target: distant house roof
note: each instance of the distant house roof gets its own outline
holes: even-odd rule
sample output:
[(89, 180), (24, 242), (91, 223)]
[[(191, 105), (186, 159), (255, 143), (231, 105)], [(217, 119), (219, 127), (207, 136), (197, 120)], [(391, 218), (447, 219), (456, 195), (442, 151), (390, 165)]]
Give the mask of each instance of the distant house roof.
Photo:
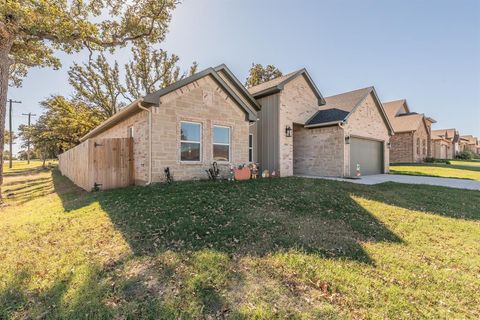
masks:
[(299, 76), (304, 76), (307, 82), (316, 96), (318, 100), (318, 105), (322, 105), (326, 103), (322, 95), (305, 68), (299, 70), (271, 80), (247, 89), (253, 97), (258, 98), (264, 97), (279, 92), (283, 89), (285, 85), (294, 79)]
[(392, 101), (386, 102), (382, 102), (383, 105), (386, 113), (390, 120), (391, 121), (395, 116), (399, 115), (399, 110), (403, 107), (405, 107), (407, 113), (411, 112), (406, 101), (406, 99), (401, 99), (399, 100)]
[(373, 86), (339, 94), (325, 98), (326, 104), (320, 107), (318, 111), (306, 122), (305, 127), (311, 127), (329, 125), (342, 122), (347, 121), (349, 117), (369, 94), (373, 94), (379, 106), (381, 114), (390, 132), (393, 133), (393, 129), (386, 114)]
[(458, 133), (455, 128), (454, 130), (453, 128), (451, 129), (442, 129), (432, 130), (431, 135), (432, 140), (444, 139), (451, 140), (455, 142), (459, 139)]
[[(221, 65), (214, 68), (208, 68), (191, 76), (187, 77), (183, 79), (134, 101), (129, 105), (107, 119), (80, 139), (82, 142), (97, 135), (136, 113), (140, 112), (139, 103), (142, 103), (144, 107), (158, 106), (160, 103), (160, 98), (165, 95), (202, 78), (206, 76), (211, 76), (218, 85), (224, 89), (228, 96), (242, 108), (246, 115), (248, 120), (253, 121), (257, 121), (257, 116), (256, 112), (260, 107), (258, 103), (243, 86), (225, 65)], [(230, 81), (245, 99), (246, 103), (235, 92), (218, 74), (219, 71), (224, 71), (227, 75)]]
[(386, 113), (396, 133), (416, 131), (420, 127), (422, 120), (427, 127), (427, 122), (434, 123), (436, 122), (433, 118), (427, 117), (423, 114), (419, 114), (415, 112), (411, 112), (406, 100), (407, 99), (402, 99), (383, 103)]
[(464, 135), (460, 136), (460, 139), (465, 141), (467, 144), (471, 144), (476, 145), (477, 143), (477, 138), (472, 135)]

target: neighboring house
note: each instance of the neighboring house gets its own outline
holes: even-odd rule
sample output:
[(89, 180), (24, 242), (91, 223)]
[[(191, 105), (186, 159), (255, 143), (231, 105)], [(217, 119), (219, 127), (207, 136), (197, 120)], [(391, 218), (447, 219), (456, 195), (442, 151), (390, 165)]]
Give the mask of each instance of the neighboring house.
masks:
[(453, 159), (457, 155), (460, 150), (460, 144), (459, 146), (460, 139), (459, 132), (455, 129), (441, 129), (437, 130), (433, 130), (431, 134), (431, 139), (432, 157), (439, 159)]
[(402, 99), (383, 103), (384, 108), (395, 133), (390, 140), (390, 163), (403, 163), (422, 162), (426, 158), (431, 156), (430, 144), (431, 124), (436, 122), (431, 118), (427, 117), (423, 114), (419, 114), (415, 112), (411, 112), (406, 100)]
[(480, 144), (479, 139), (471, 135), (464, 135), (460, 136), (460, 151), (465, 151), (467, 150), (477, 154), (480, 154)]
[(147, 184), (151, 182), (164, 181), (164, 169), (168, 166), (176, 180), (185, 180), (207, 178), (206, 171), (214, 161), (221, 165), (224, 174), (229, 164), (249, 163), (253, 157), (249, 132), (251, 124), (257, 120), (257, 113), (260, 107), (256, 101), (225, 65), (219, 67), (207, 69), (139, 99), (108, 119), (82, 138), (82, 141), (93, 138), (133, 138), (134, 178), (136, 184)]
[(389, 153), (387, 148), (393, 131), (382, 106), (373, 87), (358, 90), (324, 98), (306, 70), (303, 69), (248, 89), (250, 93), (255, 97), (262, 107), (259, 113), (259, 121), (251, 127), (257, 133), (258, 155), (257, 160), (263, 169), (279, 171), (281, 176), (300, 175), (339, 176), (356, 176), (358, 168), (362, 175), (389, 172)]

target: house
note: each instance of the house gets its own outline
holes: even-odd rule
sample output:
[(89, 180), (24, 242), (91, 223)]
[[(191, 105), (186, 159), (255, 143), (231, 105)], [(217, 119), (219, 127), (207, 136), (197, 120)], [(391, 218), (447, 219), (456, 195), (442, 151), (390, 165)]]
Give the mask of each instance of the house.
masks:
[(470, 151), (476, 154), (480, 154), (480, 143), (479, 139), (471, 135), (464, 135), (460, 136), (460, 152), (465, 151)]
[(437, 130), (432, 130), (431, 137), (431, 141), (432, 157), (439, 159), (453, 159), (458, 153), (460, 149), (459, 145), (460, 137), (458, 131), (455, 129), (439, 129)]
[(252, 160), (252, 139), (249, 134), (250, 126), (255, 123), (260, 106), (244, 87), (224, 64), (215, 68), (210, 68), (184, 79), (135, 101), (105, 121), (82, 138), (82, 142), (91, 139), (122, 138), (132, 137), (133, 141), (134, 178), (135, 184), (148, 184), (152, 182), (164, 181), (164, 171), (167, 166), (176, 180), (185, 180), (207, 178), (206, 171), (214, 161), (219, 164), (223, 174), (228, 174), (228, 164), (247, 163)]
[(390, 163), (408, 163), (423, 162), (427, 157), (431, 157), (431, 124), (436, 122), (435, 120), (422, 114), (411, 112), (407, 100), (404, 99), (382, 103), (391, 124), (394, 130), (395, 135), (390, 138)]
[(305, 68), (247, 90), (224, 64), (214, 68), (209, 68), (135, 101), (102, 123), (82, 138), (81, 144), (59, 156), (61, 171), (85, 190), (114, 188), (133, 184), (142, 185), (165, 181), (165, 172), (167, 168), (176, 180), (206, 179), (213, 162), (217, 163), (222, 177), (229, 175), (231, 166), (259, 162), (261, 170), (268, 170), (282, 176), (303, 175), (338, 176), (354, 176), (389, 172), (389, 153), (388, 148), (393, 129), (374, 88), (370, 87), (324, 98)]
[(370, 87), (324, 98), (313, 81), (307, 70), (303, 69), (248, 89), (261, 106), (259, 113), (259, 121), (251, 127), (256, 132), (258, 153), (256, 159), (263, 169), (279, 171), (281, 176), (300, 175), (341, 176), (356, 176), (358, 172), (364, 175), (389, 172), (389, 159), (388, 144), (393, 131), (374, 88)]

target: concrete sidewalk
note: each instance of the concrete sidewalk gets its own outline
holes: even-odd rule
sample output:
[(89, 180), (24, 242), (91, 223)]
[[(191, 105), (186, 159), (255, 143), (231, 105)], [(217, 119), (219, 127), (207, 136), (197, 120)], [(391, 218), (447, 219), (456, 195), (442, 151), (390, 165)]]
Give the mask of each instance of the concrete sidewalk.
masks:
[(476, 190), (480, 190), (480, 181), (462, 179), (444, 178), (436, 177), (418, 176), (408, 175), (383, 174), (364, 176), (359, 179), (352, 179), (329, 177), (298, 175), (298, 177), (333, 180), (342, 181), (360, 184), (373, 185), (388, 182), (392, 182), (408, 184), (419, 184), (439, 186), (463, 189)]

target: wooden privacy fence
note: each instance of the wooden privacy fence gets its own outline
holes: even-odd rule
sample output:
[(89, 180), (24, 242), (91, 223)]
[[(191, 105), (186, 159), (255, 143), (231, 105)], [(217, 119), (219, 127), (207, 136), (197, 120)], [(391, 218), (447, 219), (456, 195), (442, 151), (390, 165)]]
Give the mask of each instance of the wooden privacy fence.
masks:
[(91, 191), (96, 188), (104, 190), (128, 186), (133, 184), (134, 180), (133, 145), (132, 138), (108, 138), (106, 139), (89, 139), (77, 146), (59, 155), (59, 168), (62, 174), (67, 177), (80, 187), (87, 191)]

